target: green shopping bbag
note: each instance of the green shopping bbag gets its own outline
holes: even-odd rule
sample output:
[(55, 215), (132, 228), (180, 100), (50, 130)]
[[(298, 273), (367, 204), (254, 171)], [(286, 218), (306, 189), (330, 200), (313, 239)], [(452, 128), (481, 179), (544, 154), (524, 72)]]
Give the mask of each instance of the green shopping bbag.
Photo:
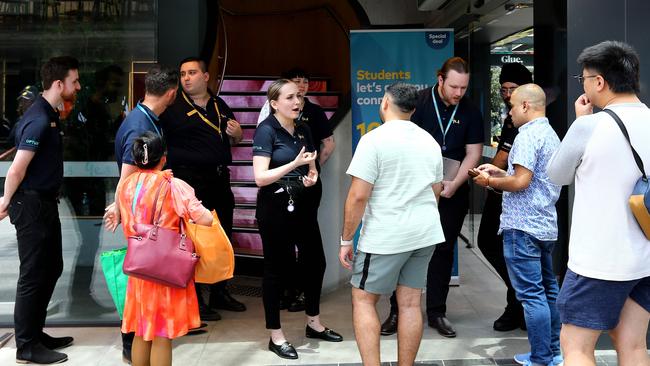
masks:
[(107, 286), (110, 294), (116, 306), (117, 311), (121, 320), (123, 316), (128, 277), (123, 271), (123, 264), (127, 248), (126, 247), (118, 249), (112, 250), (101, 253), (100, 259)]

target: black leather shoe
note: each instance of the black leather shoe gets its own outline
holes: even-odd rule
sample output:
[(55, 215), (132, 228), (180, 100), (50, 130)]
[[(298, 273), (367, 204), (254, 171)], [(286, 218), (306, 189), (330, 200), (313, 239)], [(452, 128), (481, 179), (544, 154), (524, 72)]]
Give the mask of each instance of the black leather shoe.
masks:
[(223, 292), (220, 294), (216, 295), (214, 301), (211, 301), (211, 307), (217, 309), (221, 309), (229, 311), (238, 312), (242, 312), (246, 310), (246, 306), (242, 303), (233, 298), (228, 292)]
[(511, 311), (506, 309), (502, 315), (498, 319), (494, 321), (493, 329), (497, 331), (509, 331), (522, 327), (522, 322), (525, 328), (525, 322), (523, 319), (523, 314), (520, 312)]
[(302, 293), (294, 299), (290, 304), (287, 309), (290, 312), (300, 312), (305, 310), (305, 302), (304, 293)]
[(199, 308), (199, 312), (200, 318), (202, 321), (216, 321), (221, 320), (221, 316), (218, 312), (214, 310), (204, 306), (200, 306)]
[(268, 349), (273, 352), (277, 355), (282, 358), (289, 359), (298, 359), (298, 354), (294, 347), (290, 343), (285, 341), (282, 345), (275, 345), (270, 338), (269, 342)]
[(428, 321), (429, 326), (436, 329), (440, 335), (448, 338), (452, 338), (456, 337), (456, 332), (452, 325), (446, 317), (442, 316), (440, 317), (436, 317)]
[(307, 325), (306, 327), (305, 336), (308, 338), (314, 338), (324, 340), (330, 342), (339, 342), (343, 341), (343, 337), (339, 334), (329, 328), (325, 328), (323, 331), (319, 332), (313, 329)]
[(33, 363), (36, 364), (55, 364), (64, 362), (68, 360), (68, 356), (66, 354), (54, 351), (47, 348), (42, 343), (35, 343), (35, 344), (21, 348), (16, 351), (16, 363), (23, 364)]
[(73, 337), (68, 336), (60, 337), (53, 337), (43, 332), (40, 338), (41, 343), (47, 348), (51, 350), (55, 350), (71, 346), (74, 340)]
[(398, 315), (395, 313), (390, 313), (388, 317), (381, 326), (381, 329), (380, 334), (384, 336), (394, 335), (397, 331), (398, 321)]

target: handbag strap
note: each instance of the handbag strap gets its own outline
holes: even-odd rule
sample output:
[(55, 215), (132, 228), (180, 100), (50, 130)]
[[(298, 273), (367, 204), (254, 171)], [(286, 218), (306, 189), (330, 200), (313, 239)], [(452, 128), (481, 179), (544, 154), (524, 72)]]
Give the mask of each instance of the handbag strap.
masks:
[[(160, 185), (157, 191), (156, 196), (154, 203), (154, 210), (155, 210), (157, 202), (162, 186), (167, 182), (166, 187), (167, 185), (160, 208), (157, 215), (159, 221), (164, 203), (164, 199), (171, 190), (171, 182), (166, 181), (163, 177), (163, 181)], [(179, 226), (179, 230), (182, 237), (184, 239), (186, 235), (185, 225), (181, 217)], [(158, 222), (154, 221), (156, 217), (152, 217), (152, 224), (157, 226)], [(184, 246), (184, 240), (180, 244)]]
[[(164, 199), (168, 193), (169, 189), (165, 190), (165, 194), (163, 196), (160, 207), (158, 210), (157, 216), (156, 213), (156, 208), (161, 189), (165, 184), (167, 179), (163, 178), (161, 183), (158, 188), (156, 194), (153, 204), (152, 217), (151, 223), (154, 225), (157, 225), (157, 222), (156, 217), (159, 220), (161, 216), (162, 210), (164, 203)], [(167, 185), (169, 188), (169, 183)]]
[(642, 160), (637, 152), (632, 145), (630, 139), (628, 132), (625, 126), (618, 115), (613, 111), (609, 109), (603, 109), (603, 111), (610, 115), (615, 121), (621, 130), (628, 143), (630, 147), (636, 163), (638, 167), (642, 174), (643, 181), (647, 182), (648, 180), (646, 173), (644, 169), (644, 165)]

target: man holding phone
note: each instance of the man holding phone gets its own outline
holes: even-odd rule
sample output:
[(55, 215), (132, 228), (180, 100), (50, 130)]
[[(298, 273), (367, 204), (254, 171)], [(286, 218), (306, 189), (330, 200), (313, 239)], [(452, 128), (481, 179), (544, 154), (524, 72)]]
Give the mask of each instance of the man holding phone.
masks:
[(552, 251), (558, 234), (555, 204), (559, 196), (561, 187), (551, 182), (546, 172), (546, 167), (554, 152), (558, 149), (560, 141), (545, 115), (546, 98), (543, 90), (535, 84), (527, 84), (516, 88), (510, 99), (511, 107), (510, 112), (514, 126), (520, 129), (508, 157), (508, 167), (507, 171), (490, 164), (482, 164), (474, 171), (479, 173), (474, 179), (475, 184), (504, 191), (502, 212), (499, 233), (503, 235), (504, 255), (509, 275), (517, 297), (523, 305), (531, 352), (514, 356), (516, 363), (532, 366), (543, 365), (558, 365), (562, 363), (559, 338), (560, 324), (556, 302), (559, 289), (553, 270)]

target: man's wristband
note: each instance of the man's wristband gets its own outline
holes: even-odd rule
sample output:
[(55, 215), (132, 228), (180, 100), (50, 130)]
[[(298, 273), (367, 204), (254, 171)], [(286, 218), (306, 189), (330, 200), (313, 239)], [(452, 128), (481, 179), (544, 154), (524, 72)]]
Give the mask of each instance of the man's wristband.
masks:
[(349, 246), (353, 244), (353, 240), (344, 240), (341, 235), (340, 241), (340, 245), (343, 246)]

